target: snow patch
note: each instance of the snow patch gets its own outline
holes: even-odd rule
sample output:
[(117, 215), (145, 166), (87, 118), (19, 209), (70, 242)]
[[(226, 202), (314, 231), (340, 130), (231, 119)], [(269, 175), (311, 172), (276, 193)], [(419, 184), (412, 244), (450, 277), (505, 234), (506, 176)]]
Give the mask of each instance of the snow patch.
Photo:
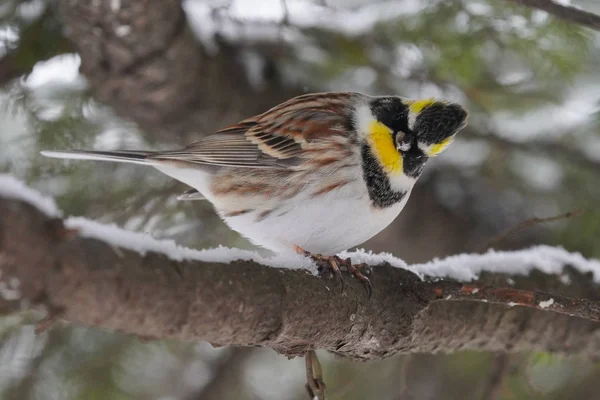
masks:
[(35, 90), (41, 90), (46, 89), (46, 93), (52, 93), (53, 90), (65, 88), (83, 89), (87, 84), (85, 79), (79, 72), (79, 68), (81, 61), (79, 55), (73, 53), (71, 54), (65, 54), (53, 57), (47, 60), (36, 63), (30, 73), (25, 80), (25, 85), (28, 89)]
[(427, 263), (410, 265), (406, 267), (420, 276), (439, 277), (448, 277), (463, 281), (469, 281), (477, 279), (479, 274), (484, 271), (496, 273), (504, 273), (514, 275), (527, 275), (532, 269), (538, 269), (547, 274), (561, 274), (564, 266), (569, 265), (584, 273), (592, 272), (595, 283), (600, 283), (600, 260), (584, 258), (580, 253), (575, 252), (571, 253), (562, 248), (543, 245), (527, 249), (512, 251), (499, 252), (491, 250), (483, 254), (461, 254), (448, 257), (444, 259), (435, 259)]
[(343, 259), (350, 258), (354, 264), (365, 263), (369, 265), (376, 265), (384, 263), (388, 263), (393, 266), (399, 268), (410, 269), (406, 262), (394, 256), (390, 253), (378, 253), (376, 254), (369, 250), (369, 251), (362, 249), (358, 249), (355, 251), (345, 251), (340, 253), (339, 256)]
[(544, 301), (540, 301), (539, 306), (540, 308), (544, 309), (549, 307), (554, 304), (554, 299), (552, 298), (548, 299), (550, 300)]
[(58, 208), (54, 200), (50, 197), (46, 196), (35, 190), (29, 187), (9, 174), (0, 174), (0, 197), (24, 201), (34, 206), (49, 217), (59, 217), (63, 214)]
[(11, 301), (18, 300), (20, 297), (20, 292), (18, 288), (11, 288), (6, 282), (0, 281), (0, 298), (1, 296), (4, 300)]
[(175, 261), (193, 260), (207, 262), (228, 263), (239, 260), (252, 260), (261, 264), (274, 267), (296, 269), (306, 269), (314, 273), (317, 273), (316, 267), (312, 261), (301, 255), (292, 252), (266, 257), (255, 251), (232, 248), (221, 246), (213, 249), (197, 250), (178, 245), (174, 240), (156, 239), (148, 234), (129, 231), (123, 229), (114, 224), (104, 224), (81, 217), (68, 217), (64, 223), (66, 228), (77, 230), (80, 236), (100, 240), (117, 248), (123, 248), (131, 250), (143, 255), (152, 252), (163, 254)]
[(234, 0), (223, 14), (215, 18), (211, 5), (204, 2), (185, 0), (182, 4), (192, 29), (202, 42), (213, 41), (214, 35), (219, 34), (231, 40), (242, 39), (255, 39), (262, 36), (268, 39), (276, 38), (281, 31), (283, 21), (286, 19), (290, 27), (307, 29), (318, 27), (350, 35), (357, 36), (370, 31), (379, 23), (396, 19), (400, 17), (409, 17), (422, 11), (426, 6), (423, 1), (413, 0), (405, 0), (401, 7), (397, 7), (393, 1), (376, 2), (358, 7), (346, 8), (333, 8), (317, 4), (313, 1), (301, 0), (286, 0), (285, 5), (279, 0), (266, 0), (259, 2), (251, 0)]

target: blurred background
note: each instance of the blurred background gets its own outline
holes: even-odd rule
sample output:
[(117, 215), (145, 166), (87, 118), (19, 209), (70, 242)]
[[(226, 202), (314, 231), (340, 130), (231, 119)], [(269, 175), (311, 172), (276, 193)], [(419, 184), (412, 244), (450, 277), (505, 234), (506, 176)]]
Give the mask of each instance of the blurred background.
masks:
[[(442, 97), (463, 103), (470, 111), (470, 124), (447, 152), (429, 163), (404, 212), (391, 226), (363, 246), (369, 250), (390, 252), (412, 264), (457, 253), (483, 251), (489, 239), (526, 219), (583, 210), (582, 216), (528, 228), (493, 246), (498, 249), (515, 249), (541, 243), (561, 246), (589, 257), (600, 258), (600, 34), (554, 18), (543, 12), (516, 6), (509, 0), (344, 0), (240, 0), (218, 1), (188, 0), (181, 2), (195, 42), (186, 52), (202, 52), (204, 62), (227, 79), (206, 78), (209, 94), (184, 115), (168, 120), (137, 112), (134, 105), (108, 101), (110, 94), (98, 95), (103, 83), (92, 82), (79, 72), (81, 60), (67, 37), (71, 29), (54, 0), (1, 0), (0, 5), (0, 172), (8, 172), (56, 199), (66, 214), (82, 216), (160, 237), (174, 238), (178, 243), (199, 249), (221, 244), (251, 249), (247, 242), (218, 219), (207, 202), (179, 202), (174, 198), (188, 188), (150, 169), (138, 166), (43, 159), (38, 154), (41, 149), (166, 148), (181, 145), (303, 92), (345, 90), (410, 97)], [(0, 317), (0, 399), (266, 399), (306, 399), (304, 360), (283, 357), (268, 349), (214, 349), (208, 343), (148, 342), (108, 332), (60, 324), (40, 335), (34, 335), (29, 314)], [(377, 362), (353, 363), (322, 353), (329, 399), (595, 399), (600, 391), (600, 364), (591, 359), (577, 359), (543, 353), (500, 355), (485, 353), (399, 356)], [(600, 14), (599, 0), (575, 0), (571, 3)], [(121, 25), (115, 32), (118, 37), (128, 38), (129, 26)], [(118, 11), (121, 0), (99, 1)]]

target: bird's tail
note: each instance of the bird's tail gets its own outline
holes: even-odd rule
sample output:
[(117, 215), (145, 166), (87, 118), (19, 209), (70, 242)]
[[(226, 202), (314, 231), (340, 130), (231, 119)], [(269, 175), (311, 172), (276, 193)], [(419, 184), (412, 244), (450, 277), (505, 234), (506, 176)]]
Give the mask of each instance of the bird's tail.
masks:
[(156, 153), (149, 151), (131, 151), (127, 150), (107, 151), (96, 151), (74, 150), (72, 151), (41, 151), (41, 154), (47, 157), (66, 159), (93, 160), (101, 161), (120, 162), (147, 165), (156, 165), (158, 162), (149, 157)]

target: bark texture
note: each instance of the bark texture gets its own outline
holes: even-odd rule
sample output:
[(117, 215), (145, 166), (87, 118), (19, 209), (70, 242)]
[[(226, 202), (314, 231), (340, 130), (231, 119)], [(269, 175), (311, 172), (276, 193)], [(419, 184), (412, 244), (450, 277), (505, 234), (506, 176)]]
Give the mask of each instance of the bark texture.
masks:
[[(115, 248), (101, 241), (82, 237), (64, 227), (61, 220), (49, 218), (30, 205), (17, 200), (0, 199), (0, 262), (1, 278), (0, 314), (42, 306), (53, 316), (76, 323), (157, 339), (172, 338), (191, 341), (204, 340), (216, 345), (265, 346), (291, 357), (301, 355), (308, 349), (324, 349), (355, 359), (375, 359), (408, 352), (447, 352), (462, 349), (505, 351), (539, 349), (595, 356), (600, 353), (600, 304), (597, 287), (588, 276), (569, 271), (573, 285), (561, 288), (558, 277), (547, 276), (544, 281), (537, 272), (528, 277), (519, 277), (522, 288), (536, 281), (541, 288), (554, 288), (553, 293), (493, 285), (489, 282), (506, 282), (506, 276), (489, 274), (480, 281), (468, 284), (451, 281), (422, 281), (409, 271), (385, 265), (374, 266), (371, 279), (376, 292), (368, 300), (361, 285), (346, 276), (349, 284), (344, 295), (340, 294), (337, 281), (313, 276), (303, 271), (271, 268), (249, 261), (222, 264), (193, 261), (175, 262), (160, 254), (150, 253), (143, 256), (123, 248)], [(587, 299), (569, 298), (560, 293), (589, 294)], [(539, 303), (551, 300), (545, 309)]]
[(276, 73), (266, 60), (263, 71), (264, 84), (258, 91), (249, 84), (238, 49), (222, 42), (217, 54), (211, 56), (198, 44), (189, 27), (180, 0), (122, 0), (118, 2), (90, 0), (59, 0), (60, 12), (67, 28), (67, 32), (82, 60), (81, 71), (87, 78), (97, 99), (113, 107), (117, 114), (135, 121), (145, 131), (154, 135), (158, 140), (186, 142), (263, 111), (300, 92), (293, 89), (286, 89), (279, 81)]

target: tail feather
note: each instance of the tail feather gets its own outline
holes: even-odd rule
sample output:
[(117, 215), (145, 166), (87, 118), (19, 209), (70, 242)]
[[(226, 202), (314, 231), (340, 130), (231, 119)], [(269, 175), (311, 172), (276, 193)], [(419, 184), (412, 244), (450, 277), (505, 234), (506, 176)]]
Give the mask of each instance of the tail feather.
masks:
[(71, 151), (41, 151), (41, 154), (47, 157), (66, 159), (93, 160), (129, 163), (148, 165), (153, 165), (157, 164), (156, 160), (149, 159), (149, 156), (153, 155), (155, 152), (145, 151), (130, 151), (126, 150), (120, 151), (96, 151), (75, 150)]

